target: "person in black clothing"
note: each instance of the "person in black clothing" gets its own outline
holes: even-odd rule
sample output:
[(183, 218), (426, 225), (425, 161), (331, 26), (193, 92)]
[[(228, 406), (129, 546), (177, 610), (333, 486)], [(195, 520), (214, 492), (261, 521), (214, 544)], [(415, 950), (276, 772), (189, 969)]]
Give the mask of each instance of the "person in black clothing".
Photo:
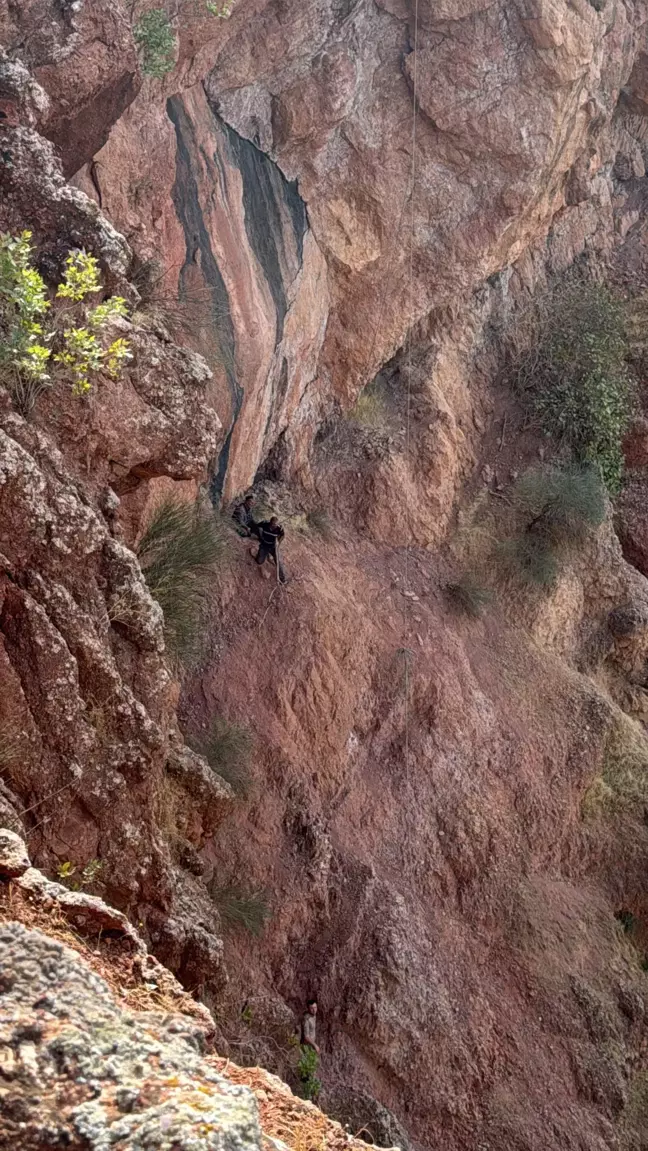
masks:
[(252, 510), (254, 499), (252, 495), (245, 496), (244, 501), (235, 507), (232, 518), (235, 522), (238, 534), (245, 537), (255, 536), (259, 539), (259, 525), (254, 519)]
[(278, 567), (279, 579), (282, 584), (286, 582), (285, 572), (277, 554), (277, 546), (284, 538), (284, 529), (280, 526), (276, 516), (272, 516), (269, 520), (260, 522), (257, 526), (260, 546), (256, 556), (256, 564), (263, 565), (269, 556)]

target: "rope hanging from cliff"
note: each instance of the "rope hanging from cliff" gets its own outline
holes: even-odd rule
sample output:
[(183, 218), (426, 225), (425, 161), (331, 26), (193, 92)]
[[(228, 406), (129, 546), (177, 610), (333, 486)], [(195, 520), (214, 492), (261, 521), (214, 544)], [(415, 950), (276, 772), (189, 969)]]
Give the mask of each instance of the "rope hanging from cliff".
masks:
[[(419, 0), (415, 0), (412, 87), (413, 85), (413, 105), (411, 143), (411, 165), (410, 188), (411, 219), (409, 257), (409, 321), (407, 346), (407, 387), (405, 457), (408, 467), (410, 462), (411, 401), (412, 383), (412, 330), (414, 322), (414, 257), (415, 223), (416, 153), (417, 144), (418, 36)], [(405, 779), (409, 783), (409, 727), (410, 693), (409, 652), (405, 653), (405, 714), (404, 718), (405, 736)], [(407, 533), (404, 563), (404, 583), (406, 594), (411, 592), (409, 580), (410, 554), (410, 529), (408, 521), (406, 529)], [(408, 605), (412, 603), (408, 595)]]

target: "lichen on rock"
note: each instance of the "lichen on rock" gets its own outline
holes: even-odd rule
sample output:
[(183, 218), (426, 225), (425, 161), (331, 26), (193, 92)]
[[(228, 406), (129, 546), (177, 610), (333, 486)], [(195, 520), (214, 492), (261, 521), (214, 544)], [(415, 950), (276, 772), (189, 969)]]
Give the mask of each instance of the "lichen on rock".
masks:
[(16, 1140), (24, 1151), (34, 1151), (46, 1144), (104, 1151), (116, 1142), (132, 1151), (142, 1148), (195, 1148), (199, 1151), (256, 1151), (261, 1145), (257, 1107), (251, 1091), (233, 1085), (209, 1067), (202, 1057), (204, 1030), (185, 1017), (123, 1011), (106, 985), (74, 952), (37, 931), (28, 931), (19, 922), (0, 925), (0, 1039), (4, 1088), (0, 1135), (5, 1141)]

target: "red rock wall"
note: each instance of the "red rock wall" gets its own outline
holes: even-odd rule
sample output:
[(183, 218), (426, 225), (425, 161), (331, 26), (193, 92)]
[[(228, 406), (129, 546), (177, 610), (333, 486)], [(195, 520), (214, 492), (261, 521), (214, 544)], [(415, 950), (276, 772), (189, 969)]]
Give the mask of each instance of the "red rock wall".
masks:
[[(589, 0), (506, 4), (420, 3), (416, 53), (412, 9), (401, 0), (377, 5), (310, 0), (306, 3), (239, 3), (209, 47), (211, 61), (192, 90), (173, 100), (180, 110), (203, 222), (225, 290), (234, 348), (221, 354), (234, 362), (239, 399), (232, 393), (228, 422), (240, 406), (241, 428), (233, 433), (224, 490), (229, 496), (249, 483), (273, 444), (281, 437), (287, 467), (304, 475), (313, 421), (336, 404), (348, 407), (362, 387), (402, 343), (410, 324), (440, 308), (461, 308), (476, 287), (539, 243), (567, 206), (588, 200), (597, 218), (609, 215), (611, 187), (607, 172), (614, 159), (609, 128), (619, 96), (644, 45), (644, 6), (609, 5), (599, 13)], [(154, 250), (174, 276), (194, 261), (193, 241), (177, 231), (183, 201), (174, 160), (178, 153), (154, 83), (149, 83), (96, 159), (104, 207), (119, 226), (134, 229), (133, 239), (145, 256)], [(250, 229), (275, 237), (274, 246), (294, 243), (271, 202), (254, 200), (261, 169), (279, 189), (282, 175), (296, 184), (307, 211), (306, 261), (296, 280), (296, 265), (282, 267), (283, 294), (298, 293), (285, 350), (271, 348), (283, 308)], [(211, 110), (261, 151), (256, 171), (233, 173), (231, 145)], [(151, 136), (156, 140), (151, 197), (139, 193)], [(416, 59), (418, 102), (414, 194), (412, 190), (412, 92)], [(181, 63), (166, 87), (185, 86), (187, 73)], [(238, 161), (254, 152), (237, 143)], [(191, 41), (193, 23), (178, 23)], [(639, 63), (632, 83), (641, 89)]]
[[(116, 381), (103, 377), (86, 398), (75, 397), (62, 380), (41, 398), (27, 420), (14, 409), (7, 388), (0, 388), (0, 714), (3, 818), (11, 825), (24, 823), (32, 852), (52, 873), (66, 863), (79, 874), (91, 860), (101, 860), (101, 883), (110, 900), (142, 922), (160, 952), (195, 985), (206, 979), (222, 985), (221, 944), (203, 886), (178, 868), (168, 837), (160, 830), (169, 789), (190, 791), (197, 808), (186, 838), (199, 846), (215, 827), (232, 794), (183, 743), (174, 718), (179, 689), (165, 655), (162, 613), (146, 587), (136, 556), (129, 548), (138, 527), (127, 510), (138, 488), (140, 501), (152, 483), (189, 483), (194, 493), (222, 443), (221, 423), (209, 399), (211, 372), (201, 356), (138, 324), (122, 320), (122, 334), (129, 343), (133, 361)], [(1, 56), (0, 87), (5, 115), (1, 123), (0, 230), (31, 228), (36, 254), (48, 282), (57, 284), (67, 252), (82, 245), (98, 257), (105, 285), (136, 299), (126, 278), (133, 256), (127, 242), (82, 192), (65, 184), (53, 147), (37, 129), (49, 130), (47, 95), (23, 65)], [(86, 41), (75, 31), (65, 53), (58, 42), (52, 43), (50, 63), (39, 56), (38, 68), (78, 69), (83, 46), (93, 58), (96, 29), (93, 25)], [(52, 10), (37, 9), (52, 33), (59, 30)], [(111, 73), (96, 83), (113, 90)], [(117, 56), (111, 66), (119, 74), (124, 61)], [(26, 24), (35, 44), (39, 33)], [(120, 9), (103, 14), (117, 19)]]
[[(495, 607), (482, 624), (456, 619), (441, 590), (457, 564), (447, 536), (483, 473), (496, 501), (513, 466), (502, 445), (519, 430), (494, 382), (500, 362), (489, 331), (520, 309), (538, 284), (585, 253), (598, 259), (641, 238), (644, 218), (645, 5), (581, 0), (420, 0), (416, 53), (411, 5), (399, 0), (240, 0), (227, 21), (169, 9), (179, 33), (177, 68), (163, 81), (141, 80), (120, 4), (87, 5), (68, 17), (44, 1), (2, 13), (4, 41), (16, 58), (29, 38), (28, 68), (0, 59), (0, 227), (32, 226), (42, 264), (53, 276), (71, 245), (96, 251), (107, 285), (130, 294), (137, 362), (118, 384), (106, 381), (86, 405), (52, 393), (28, 424), (3, 396), (0, 412), (0, 722), (19, 717), (20, 751), (0, 790), (4, 819), (25, 821), (37, 862), (53, 871), (65, 858), (102, 859), (109, 898), (138, 918), (155, 949), (191, 987), (221, 998), (223, 1039), (246, 1045), (284, 1071), (291, 1050), (272, 1043), (277, 1018), (286, 1032), (310, 991), (321, 996), (324, 1086), (340, 1114), (355, 1100), (377, 1098), (396, 1112), (418, 1146), (556, 1151), (614, 1148), (644, 1055), (645, 980), (636, 957), (619, 935), (613, 912), (644, 914), (645, 831), (619, 843), (582, 827), (580, 802), (600, 766), (615, 703), (645, 717), (646, 583), (622, 558), (610, 527), (548, 596)], [(286, 554), (292, 590), (274, 596), (242, 552), (214, 594), (205, 666), (185, 683), (182, 724), (194, 736), (218, 713), (250, 723), (257, 739), (253, 792), (212, 837), (232, 795), (182, 743), (174, 717), (179, 692), (164, 655), (160, 617), (129, 548), (161, 483), (192, 491), (209, 471), (224, 498), (248, 486), (260, 469), (275, 482), (268, 492), (291, 523)], [(266, 888), (274, 917), (260, 942), (229, 936), (231, 987), (225, 1000), (220, 923), (202, 878)], [(355, 435), (337, 416), (396, 352), (389, 375), (394, 423), (385, 437)], [(320, 506), (334, 520), (332, 541), (297, 535), (306, 509)], [(188, 804), (182, 857), (164, 818), (174, 788)], [(139, 304), (131, 286), (149, 260), (160, 266), (163, 288)], [(413, 323), (415, 369), (409, 442), (404, 429), (408, 357), (399, 352)], [(177, 299), (197, 312), (179, 336), (211, 365), (171, 339)], [(414, 66), (419, 103), (414, 194), (411, 143)], [(632, 628), (613, 635), (608, 620), (631, 605)], [(66, 172), (83, 163), (72, 184), (65, 184), (51, 142), (61, 146)], [(405, 542), (413, 596), (402, 595)], [(253, 1001), (252, 1024), (240, 1038), (245, 999)], [(108, 59), (101, 48), (108, 36), (124, 48)], [(521, 436), (522, 466), (538, 451)], [(412, 688), (405, 724), (404, 666)]]

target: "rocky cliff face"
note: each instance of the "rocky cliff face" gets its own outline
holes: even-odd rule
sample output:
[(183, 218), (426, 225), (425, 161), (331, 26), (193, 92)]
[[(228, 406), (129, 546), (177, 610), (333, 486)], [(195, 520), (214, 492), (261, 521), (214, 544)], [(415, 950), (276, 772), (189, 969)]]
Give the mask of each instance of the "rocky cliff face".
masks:
[[(195, 964), (199, 951), (218, 982), (220, 943), (198, 913), (183, 921), (172, 859), (159, 827), (160, 804), (169, 771), (203, 790), (205, 822), (195, 823), (197, 842), (214, 827), (230, 794), (183, 745), (175, 723), (177, 688), (165, 659), (161, 611), (149, 594), (134, 555), (125, 545), (123, 528), (115, 517), (119, 495), (153, 482), (200, 481), (221, 440), (221, 423), (209, 400), (211, 373), (201, 357), (144, 328), (125, 322), (134, 357), (131, 370), (80, 405), (68, 391), (51, 390), (30, 422), (13, 410), (8, 392), (3, 389), (0, 470), (2, 579), (1, 608), (2, 711), (4, 804), (11, 821), (27, 817), (34, 835), (29, 846), (54, 866), (72, 854), (84, 861), (104, 857), (108, 893), (119, 906), (153, 916), (161, 946), (178, 964)], [(13, 230), (29, 225), (37, 242), (44, 271), (56, 280), (66, 251), (81, 245), (97, 254), (106, 284), (132, 295), (126, 277), (132, 257), (129, 246), (83, 194), (65, 184), (52, 148), (36, 128), (49, 129), (51, 108), (47, 95), (21, 64), (5, 57), (2, 63), (3, 122), (2, 227)], [(70, 31), (66, 51), (55, 41), (48, 58), (61, 83), (85, 49), (91, 54), (96, 28)], [(188, 950), (188, 939), (202, 934), (202, 942)], [(175, 900), (179, 918), (169, 919), (168, 911)]]
[(167, 970), (150, 958), (140, 937), (126, 919), (95, 897), (69, 891), (30, 867), (24, 843), (13, 832), (0, 830), (0, 952), (2, 963), (2, 1027), (1, 1040), (3, 1089), (0, 1137), (30, 1151), (56, 1145), (86, 1151), (119, 1142), (126, 1151), (142, 1148), (244, 1148), (248, 1151), (283, 1151), (285, 1134), (292, 1140), (324, 1141), (336, 1151), (352, 1151), (362, 1145), (310, 1104), (294, 1098), (285, 1084), (258, 1069), (241, 1069), (215, 1057), (210, 1049), (215, 1025), (208, 1011), (189, 997)]
[[(237, 387), (229, 403), (228, 424), (238, 414), (227, 494), (245, 488), (274, 445), (285, 454), (284, 467), (305, 474), (307, 448), (319, 418), (337, 404), (345, 407), (402, 343), (410, 326), (421, 318), (464, 307), (474, 289), (543, 240), (556, 216), (573, 217), (571, 258), (586, 245), (608, 243), (615, 206), (609, 170), (618, 150), (629, 157), (629, 175), (642, 176), (641, 151), (626, 131), (628, 109), (642, 101), (643, 6), (579, 3), (420, 5), (416, 52), (412, 12), (405, 3), (338, 3), (316, 0), (307, 4), (238, 4), (212, 49), (213, 67), (164, 110), (153, 83), (146, 86), (94, 161), (102, 200), (111, 218), (136, 234), (143, 254), (161, 259), (174, 285), (177, 274), (211, 284), (216, 309), (227, 313), (227, 330), (220, 333), (221, 359), (235, 360)], [(155, 190), (143, 195), (150, 154), (138, 141), (155, 141)], [(412, 100), (415, 64), (417, 85), (416, 163), (412, 170)], [(79, 183), (93, 194), (87, 171)], [(298, 181), (291, 194), (283, 181)], [(187, 187), (187, 150), (192, 174)]]
[[(457, 565), (472, 508), (489, 502), (495, 531), (510, 478), (545, 451), (499, 378), (503, 346), (536, 289), (581, 258), (635, 291), (645, 285), (646, 17), (643, 2), (419, 0), (418, 11), (400, 0), (242, 0), (222, 19), (197, 2), (167, 7), (176, 36), (175, 67), (162, 79), (141, 76), (126, 6), (43, 2), (1, 9), (0, 227), (32, 229), (43, 273), (54, 283), (69, 249), (84, 246), (100, 259), (105, 284), (130, 299), (133, 363), (118, 381), (104, 380), (85, 402), (52, 390), (25, 421), (0, 388), (0, 667), (0, 729), (20, 733), (2, 770), (3, 822), (26, 833), (40, 867), (101, 859), (107, 898), (138, 922), (155, 950), (189, 986), (218, 1006), (219, 1045), (289, 1075), (294, 1014), (313, 990), (322, 1007), (324, 1101), (333, 1113), (382, 1141), (461, 1150), (640, 1147), (647, 991), (642, 965), (646, 831), (641, 812), (584, 822), (581, 813), (619, 724), (645, 721), (648, 626), (642, 424), (627, 447), (635, 472), (617, 510), (626, 563), (609, 514), (604, 527), (549, 591), (500, 602), (478, 624), (455, 615), (442, 590)], [(285, 556), (295, 580), (286, 592), (266, 587), (241, 547), (212, 597), (204, 660), (182, 682), (181, 729), (197, 738), (215, 714), (247, 720), (258, 738), (251, 794), (241, 802), (183, 742), (176, 716), (180, 691), (164, 650), (162, 621), (131, 548), (161, 490), (193, 494), (202, 481), (223, 501), (255, 481), (291, 525)], [(262, 939), (226, 938), (207, 888), (239, 883), (265, 893), (273, 915)], [(381, 429), (362, 430), (343, 416), (379, 369), (386, 412)], [(309, 532), (306, 512), (326, 508), (333, 527), (327, 540)], [(180, 842), (166, 824), (169, 805), (188, 810)], [(631, 945), (614, 914), (635, 927)]]

